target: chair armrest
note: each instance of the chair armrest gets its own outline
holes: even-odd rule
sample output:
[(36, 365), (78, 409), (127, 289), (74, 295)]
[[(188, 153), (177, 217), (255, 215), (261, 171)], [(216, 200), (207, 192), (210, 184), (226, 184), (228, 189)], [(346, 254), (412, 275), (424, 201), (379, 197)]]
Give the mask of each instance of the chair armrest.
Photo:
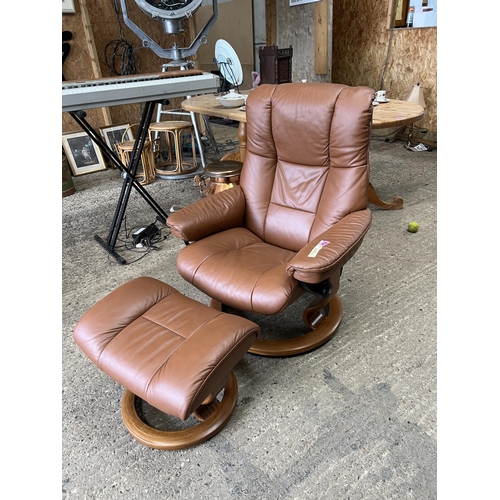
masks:
[[(335, 268), (341, 267), (352, 257), (359, 247), (371, 224), (372, 217), (371, 212), (368, 208), (347, 215), (333, 226), (309, 243), (296, 254), (287, 266), (287, 274), (301, 282), (310, 283), (318, 283), (330, 277)], [(315, 256), (310, 255), (314, 248), (319, 245), (320, 241), (330, 242), (321, 247)]]
[(166, 223), (172, 234), (176, 237), (188, 242), (196, 241), (210, 235), (230, 228), (242, 226), (245, 212), (245, 197), (239, 185), (230, 189), (216, 193), (210, 196), (201, 199), (185, 207), (171, 215), (167, 218)]

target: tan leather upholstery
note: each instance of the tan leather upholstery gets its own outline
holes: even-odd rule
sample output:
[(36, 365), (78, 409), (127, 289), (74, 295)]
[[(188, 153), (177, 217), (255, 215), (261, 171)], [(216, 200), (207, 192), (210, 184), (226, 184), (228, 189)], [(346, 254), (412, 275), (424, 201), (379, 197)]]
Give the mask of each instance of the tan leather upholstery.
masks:
[(243, 318), (222, 313), (186, 297), (170, 286), (153, 278), (141, 277), (124, 284), (102, 299), (85, 314), (75, 328), (74, 339), (85, 354), (103, 371), (127, 389), (161, 411), (185, 420), (211, 395), (217, 395), (227, 383), (232, 369), (248, 350), (256, 338), (259, 328), (256, 324)]
[[(322, 83), (263, 85), (251, 91), (246, 102), (247, 116), (247, 151), (241, 174), (240, 185), (200, 200), (170, 216), (167, 223), (173, 235), (191, 243), (180, 251), (177, 262), (178, 271), (188, 282), (219, 302), (238, 309), (268, 315), (281, 312), (304, 292), (298, 281), (314, 284), (330, 278), (333, 286), (332, 294), (337, 294), (341, 268), (356, 252), (371, 224), (371, 213), (368, 207), (369, 149), (374, 92), (371, 88)], [(313, 257), (308, 255), (321, 240), (330, 242)]]

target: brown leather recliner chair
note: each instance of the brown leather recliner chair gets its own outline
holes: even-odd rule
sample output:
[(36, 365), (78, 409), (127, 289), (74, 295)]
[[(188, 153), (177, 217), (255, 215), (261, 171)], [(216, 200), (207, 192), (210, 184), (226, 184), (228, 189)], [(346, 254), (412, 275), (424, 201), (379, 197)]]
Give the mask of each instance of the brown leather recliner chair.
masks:
[(371, 212), (368, 208), (369, 150), (374, 92), (371, 88), (324, 83), (291, 83), (279, 85), (262, 85), (250, 92), (246, 103), (247, 121), (247, 148), (239, 186), (202, 199), (171, 215), (166, 221), (173, 235), (184, 240), (187, 245), (178, 255), (177, 268), (182, 277), (213, 299), (210, 306), (217, 308), (225, 306), (262, 315), (275, 315), (283, 311), (306, 292), (313, 293), (313, 299), (302, 315), (310, 333), (292, 338), (273, 340), (260, 336), (249, 351), (259, 355), (284, 356), (307, 352), (325, 343), (334, 335), (342, 316), (342, 305), (337, 294), (343, 265), (357, 252), (371, 224)]

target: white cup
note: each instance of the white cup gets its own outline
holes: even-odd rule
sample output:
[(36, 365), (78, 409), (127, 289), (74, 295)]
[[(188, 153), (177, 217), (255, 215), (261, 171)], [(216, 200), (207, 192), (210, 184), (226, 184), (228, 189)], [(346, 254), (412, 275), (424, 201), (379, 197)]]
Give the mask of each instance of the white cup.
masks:
[(375, 101), (380, 102), (384, 102), (387, 100), (386, 97), (386, 91), (384, 90), (379, 90), (378, 92), (377, 90), (375, 97)]

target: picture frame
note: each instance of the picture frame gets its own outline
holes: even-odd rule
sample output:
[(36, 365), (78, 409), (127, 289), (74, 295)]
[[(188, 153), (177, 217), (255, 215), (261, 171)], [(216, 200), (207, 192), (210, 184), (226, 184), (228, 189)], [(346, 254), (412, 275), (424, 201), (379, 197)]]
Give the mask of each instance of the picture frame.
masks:
[(62, 0), (62, 13), (75, 13), (75, 11), (74, 0)]
[(392, 6), (395, 9), (393, 27), (396, 28), (406, 27), (406, 20), (409, 4), (409, 0), (396, 0), (396, 4)]
[(95, 172), (101, 171), (106, 169), (105, 161), (100, 148), (96, 146), (90, 137), (85, 131), (68, 133), (62, 135), (62, 144), (70, 166), (73, 176), (77, 176)]
[(130, 126), (131, 125), (127, 123), (125, 124), (108, 126), (104, 127), (100, 127), (100, 132), (105, 142), (113, 152), (117, 153), (115, 145), (124, 141), (130, 141), (134, 139)]

